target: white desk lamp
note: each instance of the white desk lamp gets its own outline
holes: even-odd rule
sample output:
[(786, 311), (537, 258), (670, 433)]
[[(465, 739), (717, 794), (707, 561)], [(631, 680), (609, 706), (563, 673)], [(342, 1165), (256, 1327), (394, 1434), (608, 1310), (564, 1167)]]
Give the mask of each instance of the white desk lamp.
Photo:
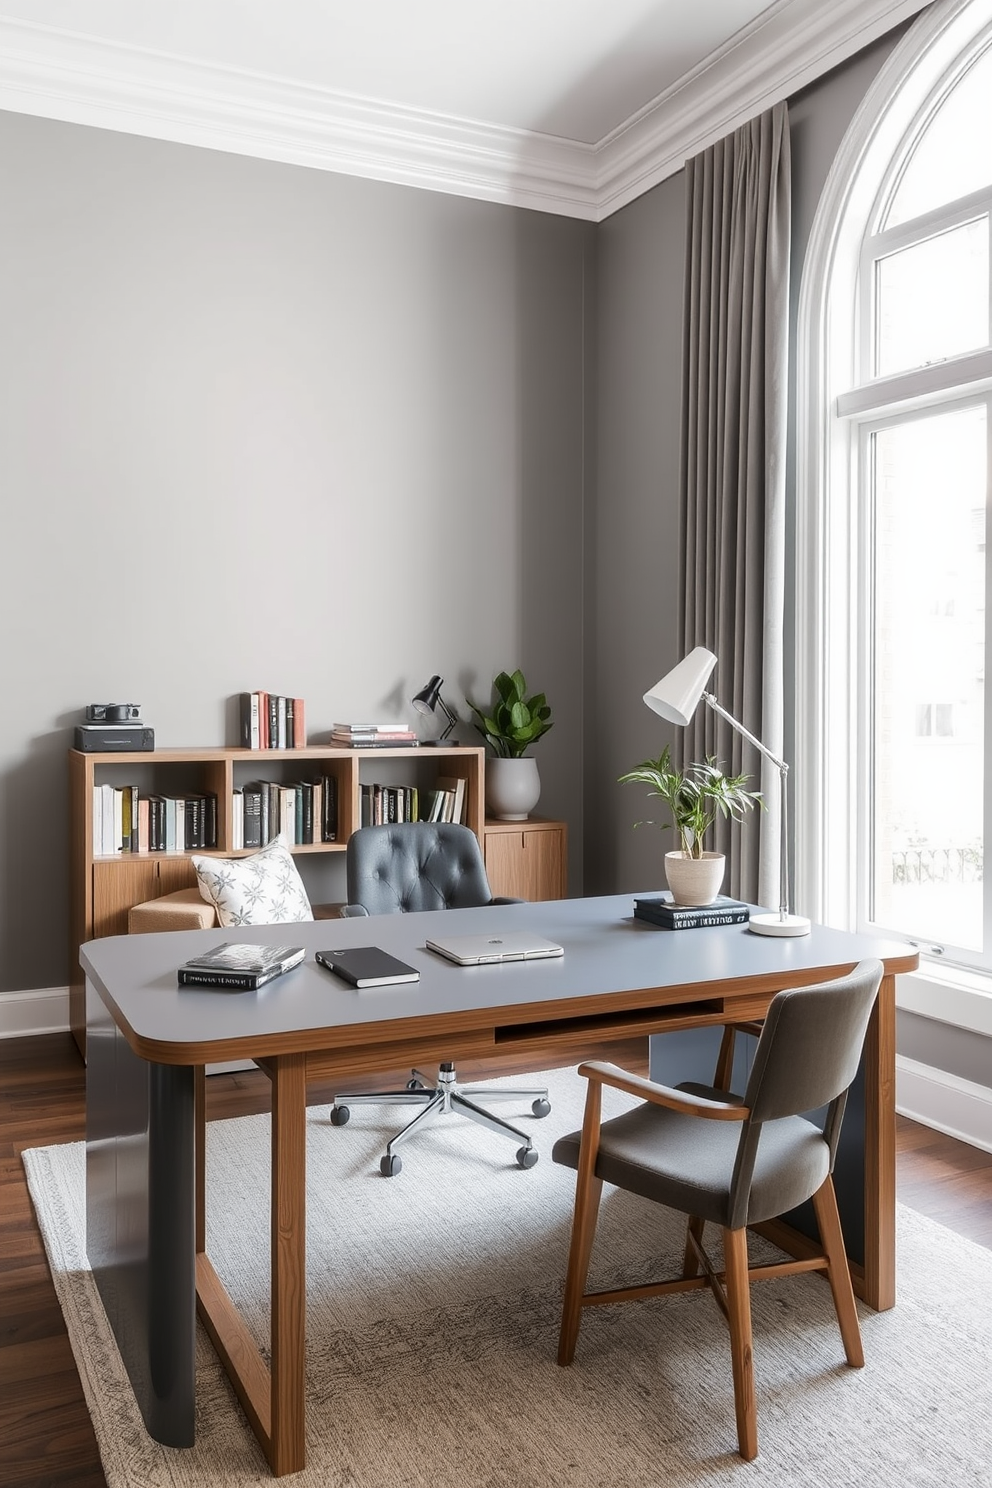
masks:
[(808, 918), (790, 913), (788, 906), (788, 884), (789, 872), (787, 799), (788, 765), (777, 756), (721, 706), (713, 694), (704, 689), (717, 660), (716, 656), (704, 647), (697, 647), (644, 695), (644, 702), (663, 719), (684, 727), (688, 724), (699, 702), (703, 700), (778, 769), (781, 783), (780, 907), (778, 913), (751, 915), (748, 927), (756, 933), (768, 936), (801, 936), (810, 933), (811, 924)]

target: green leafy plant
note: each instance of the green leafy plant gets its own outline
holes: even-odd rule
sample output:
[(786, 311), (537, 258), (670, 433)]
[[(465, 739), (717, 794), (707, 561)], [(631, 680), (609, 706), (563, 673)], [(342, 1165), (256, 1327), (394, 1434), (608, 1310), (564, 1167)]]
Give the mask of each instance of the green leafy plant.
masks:
[(678, 836), (680, 849), (687, 857), (700, 858), (704, 851), (704, 837), (718, 815), (738, 821), (753, 807), (761, 804), (761, 793), (745, 790), (748, 775), (727, 776), (711, 756), (703, 763), (694, 763), (680, 770), (673, 766), (667, 745), (659, 759), (645, 761), (619, 778), (619, 783), (640, 783), (650, 787), (649, 794), (664, 802), (671, 816), (671, 822), (639, 822), (634, 825), (673, 826)]
[(493, 681), (493, 700), (488, 707), (481, 707), (469, 701), (469, 706), (476, 717), (474, 725), (499, 758), (519, 758), (552, 727), (551, 710), (543, 692), (527, 698), (524, 674), (518, 669), (512, 673), (500, 672)]

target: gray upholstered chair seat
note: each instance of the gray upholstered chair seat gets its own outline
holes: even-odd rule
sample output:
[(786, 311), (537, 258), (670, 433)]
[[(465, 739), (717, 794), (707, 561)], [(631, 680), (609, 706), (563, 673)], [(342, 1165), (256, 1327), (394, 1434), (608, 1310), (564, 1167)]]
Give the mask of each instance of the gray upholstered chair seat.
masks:
[[(740, 1142), (740, 1125), (734, 1122), (706, 1121), (646, 1103), (601, 1124), (596, 1177), (652, 1200), (722, 1226), (729, 1224), (732, 1183)], [(802, 1116), (792, 1116), (765, 1124), (758, 1147), (748, 1202), (747, 1224), (755, 1224), (782, 1214), (801, 1203), (820, 1187), (829, 1172), (829, 1151), (818, 1128)], [(558, 1139), (552, 1153), (555, 1162), (577, 1169), (581, 1133), (577, 1131)], [(727, 1094), (706, 1086), (683, 1084), (676, 1088), (716, 1100), (727, 1100)]]

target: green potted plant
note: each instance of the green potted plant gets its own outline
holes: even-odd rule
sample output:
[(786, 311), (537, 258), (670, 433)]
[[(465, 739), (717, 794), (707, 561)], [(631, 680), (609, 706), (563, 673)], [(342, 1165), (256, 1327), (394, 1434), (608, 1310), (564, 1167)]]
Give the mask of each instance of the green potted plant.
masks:
[(738, 821), (761, 800), (760, 793), (746, 790), (747, 774), (727, 776), (712, 756), (678, 770), (673, 763), (667, 745), (658, 759), (645, 761), (619, 778), (619, 783), (637, 783), (649, 786), (649, 794), (661, 800), (667, 808), (671, 820), (660, 822), (639, 822), (634, 825), (657, 825), (675, 828), (679, 846), (665, 854), (666, 875), (675, 903), (703, 905), (713, 902), (719, 892), (725, 869), (725, 855), (705, 849), (706, 834), (718, 815)]
[(525, 820), (538, 801), (541, 787), (536, 762), (528, 751), (552, 726), (551, 709), (543, 692), (527, 697), (527, 686), (523, 673), (517, 668), (512, 674), (502, 670), (493, 680), (493, 696), (489, 705), (484, 707), (469, 701), (469, 707), (475, 715), (474, 725), (492, 750), (494, 757), (486, 763), (486, 799), (491, 814), (498, 820)]

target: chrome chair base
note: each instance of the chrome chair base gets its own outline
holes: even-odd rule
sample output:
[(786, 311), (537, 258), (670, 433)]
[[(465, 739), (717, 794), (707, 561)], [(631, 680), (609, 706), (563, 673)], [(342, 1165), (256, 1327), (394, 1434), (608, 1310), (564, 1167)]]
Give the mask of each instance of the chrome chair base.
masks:
[(538, 1154), (528, 1133), (491, 1113), (471, 1098), (477, 1094), (487, 1100), (531, 1099), (533, 1116), (542, 1118), (551, 1112), (547, 1087), (534, 1089), (506, 1088), (458, 1084), (453, 1061), (440, 1064), (436, 1081), (414, 1068), (405, 1089), (370, 1093), (349, 1093), (335, 1096), (330, 1112), (331, 1123), (336, 1126), (345, 1125), (350, 1117), (350, 1107), (354, 1105), (389, 1104), (415, 1105), (420, 1107), (416, 1115), (390, 1141), (380, 1162), (380, 1172), (387, 1177), (395, 1176), (402, 1170), (402, 1162), (396, 1149), (439, 1116), (461, 1114), (499, 1135), (523, 1142), (516, 1154), (517, 1165), (527, 1170), (538, 1162)]

